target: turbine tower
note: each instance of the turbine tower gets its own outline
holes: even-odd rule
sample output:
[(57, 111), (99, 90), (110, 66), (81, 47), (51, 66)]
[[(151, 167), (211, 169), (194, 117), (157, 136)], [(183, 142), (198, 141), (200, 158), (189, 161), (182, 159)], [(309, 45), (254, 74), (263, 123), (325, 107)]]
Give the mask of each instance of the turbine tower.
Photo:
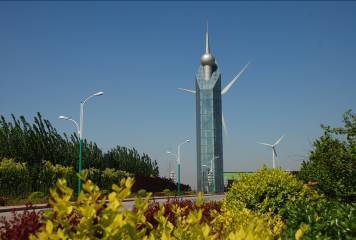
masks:
[(272, 151), (272, 158), (273, 164), (273, 168), (275, 168), (275, 159), (277, 156), (276, 148), (275, 147), (280, 143), (284, 136), (282, 136), (273, 144), (271, 144), (259, 142), (256, 143), (260, 144), (270, 147), (271, 147)]
[[(225, 88), (221, 90), (221, 75), (219, 67), (215, 60), (215, 59), (210, 50), (208, 28), (205, 34), (205, 51), (200, 60), (201, 64), (196, 75), (196, 82), (195, 80), (196, 89), (194, 90), (179, 88), (180, 90), (195, 94), (196, 98), (196, 116), (197, 158), (197, 183), (198, 191), (204, 191), (204, 183), (208, 182), (207, 175), (203, 171), (203, 166), (214, 166), (213, 171), (213, 182), (209, 191), (220, 192), (224, 192), (223, 167), (223, 152), (222, 131), (223, 127), (226, 134), (227, 134), (226, 124), (222, 112), (222, 106), (221, 99), (222, 95), (226, 94), (232, 86), (246, 69), (248, 67), (249, 63), (245, 66)], [(213, 159), (213, 163), (211, 163), (211, 159)]]

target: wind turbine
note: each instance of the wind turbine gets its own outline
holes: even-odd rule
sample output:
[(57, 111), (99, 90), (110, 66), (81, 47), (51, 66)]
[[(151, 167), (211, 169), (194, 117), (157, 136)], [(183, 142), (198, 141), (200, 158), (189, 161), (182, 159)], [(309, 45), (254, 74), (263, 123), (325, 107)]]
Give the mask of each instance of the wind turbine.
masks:
[[(250, 64), (250, 62), (248, 62), (236, 76), (225, 86), (221, 92), (221, 96), (222, 95), (226, 94), (233, 85), (239, 78), (242, 74), (247, 68)], [(222, 123), (225, 135), (228, 135), (228, 133), (226, 124), (223, 113), (222, 115)], [(196, 92), (197, 91), (188, 89), (182, 88), (178, 88), (179, 90), (194, 94), (196, 94)]]
[(284, 136), (281, 136), (274, 144), (270, 144), (259, 142), (256, 143), (264, 145), (270, 147), (271, 147), (272, 151), (273, 167), (274, 169), (275, 167), (275, 159), (277, 156), (276, 148), (275, 147), (280, 143)]

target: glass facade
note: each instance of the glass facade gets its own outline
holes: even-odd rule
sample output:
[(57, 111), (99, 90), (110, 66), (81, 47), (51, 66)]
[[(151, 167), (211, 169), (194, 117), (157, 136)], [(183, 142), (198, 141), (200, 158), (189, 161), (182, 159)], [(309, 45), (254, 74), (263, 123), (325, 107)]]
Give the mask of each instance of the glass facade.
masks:
[(203, 67), (200, 67), (196, 76), (196, 118), (197, 154), (197, 185), (199, 191), (210, 192), (224, 192), (223, 165), (223, 155), (222, 132), (221, 86), (221, 75), (218, 66), (216, 65), (209, 80), (204, 80), (204, 75)]

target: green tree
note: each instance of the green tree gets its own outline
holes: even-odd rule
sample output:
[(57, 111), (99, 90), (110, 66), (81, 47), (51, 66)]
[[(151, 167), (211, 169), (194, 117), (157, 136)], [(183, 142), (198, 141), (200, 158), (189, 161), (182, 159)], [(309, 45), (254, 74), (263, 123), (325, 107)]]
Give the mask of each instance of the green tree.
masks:
[(349, 109), (343, 116), (344, 127), (334, 128), (329, 126), (321, 125), (324, 133), (320, 138), (315, 140), (313, 144), (313, 149), (310, 153), (309, 160), (303, 162), (299, 175), (300, 178), (306, 182), (313, 181), (318, 183), (318, 187), (330, 198), (338, 198), (349, 201), (354, 201), (356, 194), (356, 115)]

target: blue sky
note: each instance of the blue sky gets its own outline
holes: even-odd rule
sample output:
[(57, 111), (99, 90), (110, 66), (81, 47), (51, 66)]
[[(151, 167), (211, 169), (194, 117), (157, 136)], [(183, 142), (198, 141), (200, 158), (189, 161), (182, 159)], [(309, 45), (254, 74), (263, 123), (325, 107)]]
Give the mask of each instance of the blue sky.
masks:
[(166, 150), (176, 151), (176, 145), (189, 137), (193, 142), (182, 147), (182, 180), (194, 186), (196, 181), (195, 124), (195, 101), (194, 96), (175, 90), (179, 87), (194, 88), (194, 78), (204, 47), (205, 21), (209, 20), (211, 49), (221, 68), (224, 87), (248, 61), (253, 62), (247, 71), (223, 98), (223, 110), (230, 134), (224, 138), (224, 171), (254, 171), (263, 164), (271, 165), (271, 151), (263, 146), (257, 145), (255, 141), (274, 142), (283, 134), (287, 135), (278, 147), (279, 158), (277, 164), (286, 169), (297, 169), (310, 150), (313, 139), (321, 135), (320, 123), (340, 125), (342, 113), (356, 105), (356, 2), (253, 2), (74, 2), (0, 2), (0, 113), (8, 117), (12, 113), (32, 118), (39, 111), (62, 132), (73, 132), (73, 126), (58, 119), (58, 115), (66, 114), (79, 119), (79, 102), (94, 91), (105, 90), (105, 95), (92, 100), (86, 105), (84, 135), (106, 150), (118, 144), (136, 148), (141, 152), (146, 152), (159, 162), (161, 175), (168, 175), (168, 162), (173, 159), (165, 154)]

